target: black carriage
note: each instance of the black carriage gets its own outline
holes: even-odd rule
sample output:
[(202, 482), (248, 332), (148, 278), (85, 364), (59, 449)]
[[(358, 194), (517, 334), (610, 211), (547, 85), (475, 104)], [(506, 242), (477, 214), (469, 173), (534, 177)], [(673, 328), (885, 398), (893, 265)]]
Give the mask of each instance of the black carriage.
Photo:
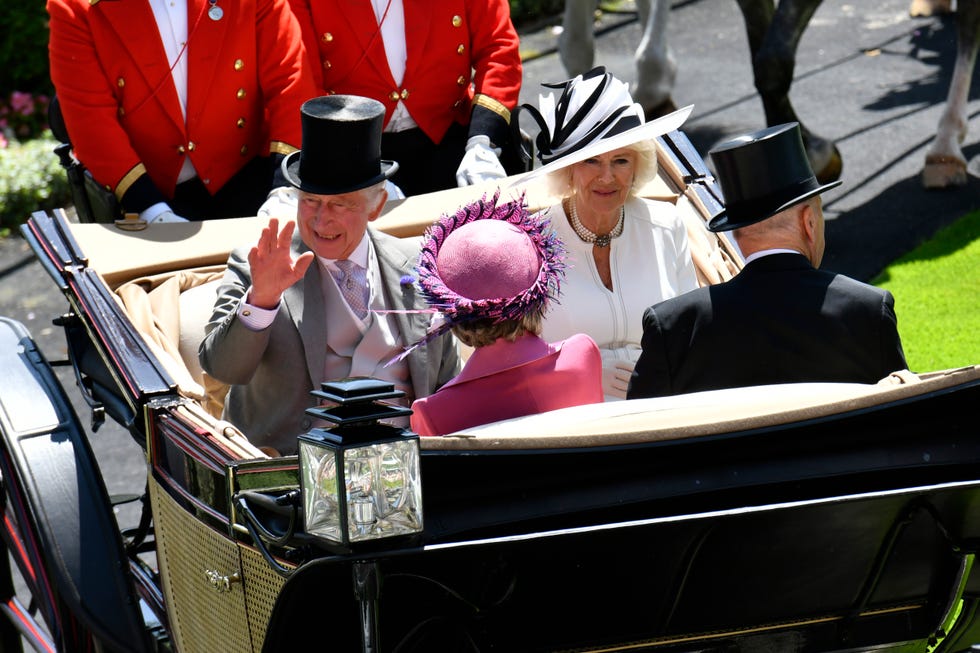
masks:
[[(61, 212), (34, 215), (23, 232), (69, 306), (58, 319), (86, 405), (73, 406), (30, 334), (18, 323), (0, 319), (0, 467), (8, 566), (3, 566), (1, 650), (80, 651), (264, 651), (317, 649), (344, 651), (671, 651), (842, 650), (965, 651), (980, 640), (980, 572), (973, 569), (980, 528), (980, 432), (974, 412), (980, 400), (980, 366), (921, 374), (899, 373), (874, 385), (814, 383), (745, 388), (570, 408), (420, 440), (377, 427), (387, 389), (361, 379), (324, 386), (336, 428), (310, 434), (334, 459), (333, 475), (313, 477), (303, 456), (271, 457), (250, 444), (233, 425), (220, 420), (220, 390), (195, 365), (196, 347), (229, 249), (254, 240), (264, 221), (253, 218), (122, 231), (110, 224), (74, 224)], [(681, 133), (661, 141), (662, 174), (648, 189), (683, 206), (702, 284), (727, 279), (740, 265), (724, 239), (704, 230), (704, 219), (719, 207), (710, 176)], [(98, 467), (83, 419), (112, 419), (125, 427), (145, 451), (147, 484), (139, 526), (120, 530), (104, 480), (115, 471)], [(315, 528), (309, 493), (336, 485), (344, 454), (360, 446), (367, 451), (391, 512), (365, 514), (343, 491), (333, 493), (340, 536), (331, 538)], [(459, 204), (473, 188), (408, 199), (381, 219), (380, 228), (410, 238), (441, 210)], [(393, 511), (405, 508), (409, 522), (396, 522)]]

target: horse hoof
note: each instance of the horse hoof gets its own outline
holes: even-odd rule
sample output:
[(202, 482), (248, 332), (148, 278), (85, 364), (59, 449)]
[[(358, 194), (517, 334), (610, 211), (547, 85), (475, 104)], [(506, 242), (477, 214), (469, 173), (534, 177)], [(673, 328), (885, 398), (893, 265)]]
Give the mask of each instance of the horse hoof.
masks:
[(910, 6), (909, 13), (911, 17), (925, 17), (952, 13), (951, 0), (912, 0)]
[(967, 184), (967, 166), (964, 160), (954, 157), (944, 155), (926, 156), (926, 162), (922, 172), (922, 183), (924, 188), (931, 189), (939, 189), (963, 186)]
[(669, 97), (657, 105), (650, 107), (643, 106), (645, 118), (646, 121), (650, 121), (672, 113), (677, 110), (677, 106), (670, 97)]
[(822, 166), (818, 166), (815, 176), (820, 184), (827, 184), (839, 180), (842, 174), (843, 163), (840, 151), (834, 144), (831, 151)]
[(843, 164), (841, 153), (833, 141), (816, 135), (806, 130), (803, 130), (802, 138), (807, 157), (819, 183), (824, 184), (836, 181), (841, 178)]

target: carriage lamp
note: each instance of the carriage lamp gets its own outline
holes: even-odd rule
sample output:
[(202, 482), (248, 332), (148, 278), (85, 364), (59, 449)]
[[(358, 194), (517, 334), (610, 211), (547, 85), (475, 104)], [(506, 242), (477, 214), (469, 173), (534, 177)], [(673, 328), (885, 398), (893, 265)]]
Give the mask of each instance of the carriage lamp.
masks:
[(408, 430), (387, 424), (382, 421), (410, 415), (412, 410), (385, 401), (404, 396), (393, 384), (371, 378), (352, 378), (323, 384), (313, 395), (334, 405), (308, 409), (307, 414), (335, 425), (331, 428), (314, 428), (298, 437), (300, 482), (305, 530), (339, 552), (348, 552), (362, 542), (421, 533), (423, 524), (418, 436)]

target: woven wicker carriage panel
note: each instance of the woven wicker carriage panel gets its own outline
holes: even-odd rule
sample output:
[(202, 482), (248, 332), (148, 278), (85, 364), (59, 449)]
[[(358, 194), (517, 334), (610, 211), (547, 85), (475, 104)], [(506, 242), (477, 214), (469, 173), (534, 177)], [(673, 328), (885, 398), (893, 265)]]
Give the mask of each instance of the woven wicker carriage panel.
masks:
[(258, 552), (246, 546), (240, 546), (241, 565), (246, 581), (244, 585), (246, 601), (248, 608), (248, 620), (251, 627), (251, 631), (256, 650), (260, 650), (264, 644), (266, 632), (272, 609), (286, 580), (275, 572)]
[(242, 582), (232, 582), (225, 587), (222, 582), (214, 583), (208, 577), (209, 571), (219, 578), (236, 576), (241, 579), (238, 546), (182, 509), (154, 480), (149, 483), (154, 516), (159, 563), (172, 631), (177, 650), (186, 653), (225, 651), (253, 651), (245, 605), (245, 595)]

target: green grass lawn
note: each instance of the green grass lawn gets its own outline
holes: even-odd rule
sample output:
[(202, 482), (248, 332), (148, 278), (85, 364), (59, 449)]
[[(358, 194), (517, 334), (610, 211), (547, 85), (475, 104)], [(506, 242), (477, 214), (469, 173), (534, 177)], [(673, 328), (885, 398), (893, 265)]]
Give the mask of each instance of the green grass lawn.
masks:
[(871, 282), (875, 285), (887, 289), (895, 295), (899, 329), (910, 370), (922, 372), (980, 364), (980, 210), (966, 216), (936, 234), (933, 238), (893, 263)]

